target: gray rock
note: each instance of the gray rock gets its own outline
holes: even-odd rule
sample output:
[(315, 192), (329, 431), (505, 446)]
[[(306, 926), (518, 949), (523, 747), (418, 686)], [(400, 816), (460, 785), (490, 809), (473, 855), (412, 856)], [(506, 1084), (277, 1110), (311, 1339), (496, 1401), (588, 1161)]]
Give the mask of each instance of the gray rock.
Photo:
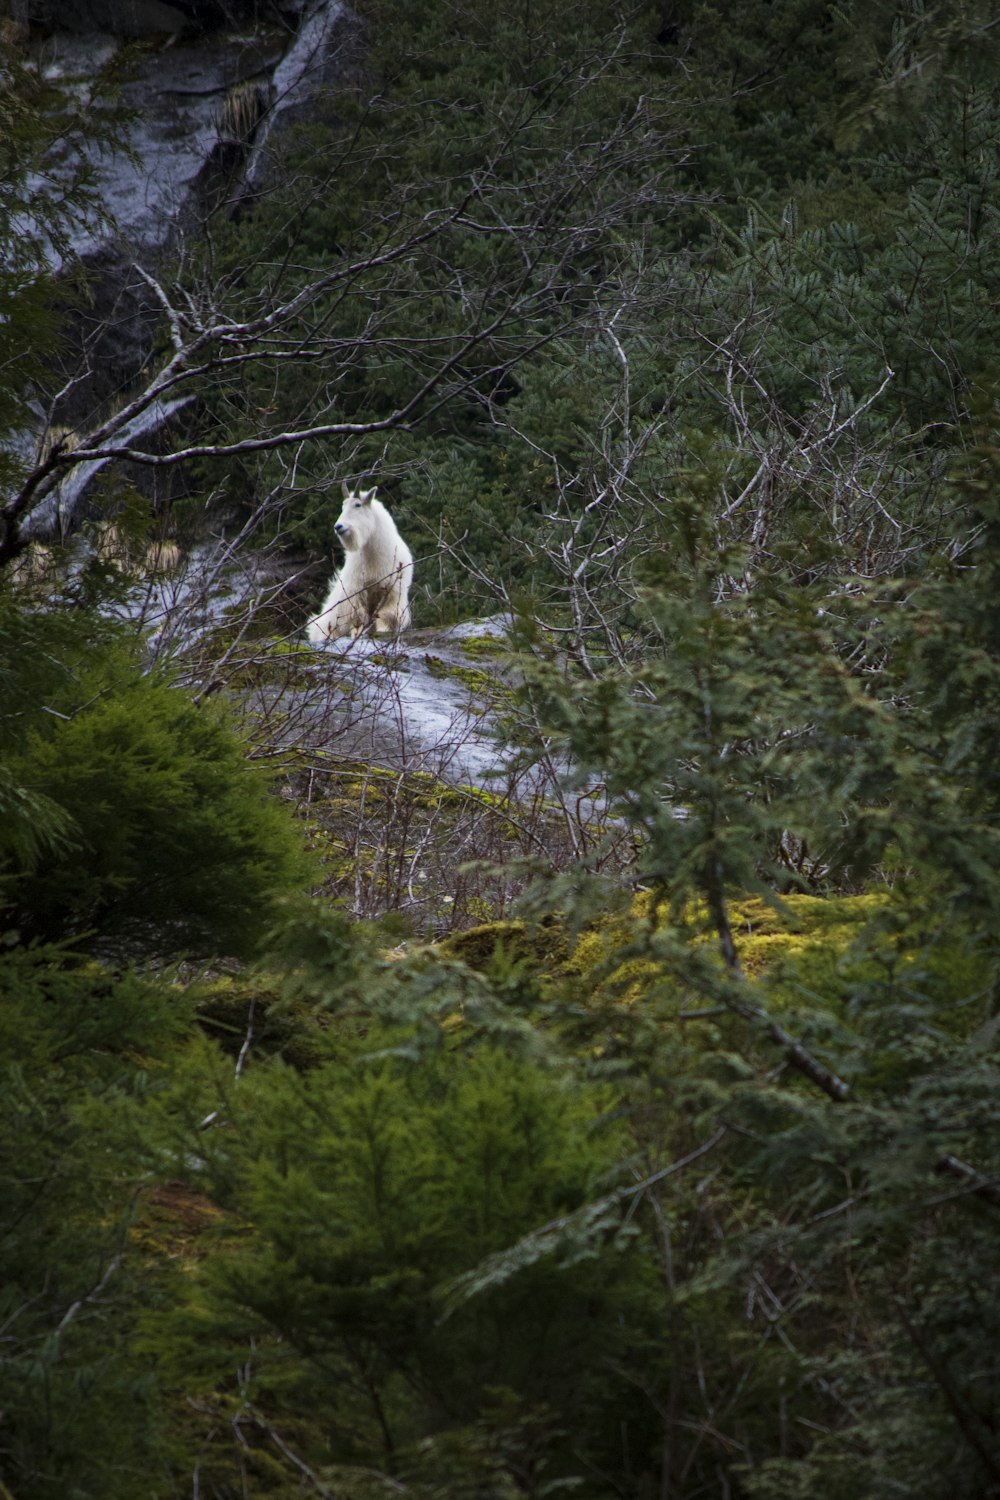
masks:
[[(60, 424), (85, 428), (94, 410), (137, 377), (149, 360), (162, 313), (147, 284), (133, 271), (133, 260), (154, 271), (159, 257), (183, 234), (197, 235), (205, 215), (218, 204), (259, 190), (267, 178), (275, 144), (286, 126), (308, 113), (317, 91), (336, 80), (352, 22), (342, 0), (315, 0), (305, 8), (298, 0), (281, 7), (261, 0), (61, 0), (23, 0), (31, 21), (51, 20), (56, 29), (45, 41), (39, 57), (47, 77), (84, 92), (96, 70), (108, 63), (122, 38), (137, 35), (140, 23), (155, 46), (123, 88), (123, 102), (136, 108), (127, 152), (101, 152), (84, 141), (75, 149), (91, 157), (104, 209), (118, 228), (112, 237), (105, 220), (96, 216), (77, 226), (72, 247), (90, 271), (90, 299), (67, 319), (63, 378), (68, 394), (56, 416)], [(58, 189), (58, 166), (30, 186), (38, 195)], [(87, 348), (89, 375), (79, 380), (76, 351)], [(50, 259), (57, 268), (61, 257), (50, 247)]]

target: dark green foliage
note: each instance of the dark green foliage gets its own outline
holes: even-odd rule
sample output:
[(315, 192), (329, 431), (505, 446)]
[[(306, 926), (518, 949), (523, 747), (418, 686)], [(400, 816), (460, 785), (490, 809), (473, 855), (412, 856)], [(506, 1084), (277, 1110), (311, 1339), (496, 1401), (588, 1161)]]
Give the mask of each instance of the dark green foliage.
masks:
[(969, 896), (977, 890), (992, 899), (990, 875), (994, 862), (989, 834), (997, 812), (998, 786), (993, 728), (1000, 705), (1000, 638), (997, 625), (996, 602), (1000, 576), (1000, 460), (994, 416), (995, 391), (987, 391), (975, 432), (978, 438), (958, 472), (956, 482), (968, 506), (972, 528), (968, 546), (927, 578), (914, 599), (914, 615), (904, 639), (908, 652), (909, 679), (920, 696), (928, 736), (964, 816), (987, 825), (976, 832), (983, 845), (979, 866), (969, 882)]
[[(624, 1290), (616, 1270), (586, 1261), (569, 1271), (550, 1256), (490, 1297), (446, 1315), (442, 1296), (452, 1278), (523, 1230), (576, 1208), (615, 1160), (621, 1131), (595, 1123), (607, 1092), (577, 1085), (566, 1071), (541, 1068), (492, 1046), (468, 1047), (461, 1033), (411, 1062), (394, 1054), (408, 1046), (407, 1034), (368, 1030), (362, 1039), (341, 1028), (328, 1039), (327, 1058), (304, 1077), (278, 1064), (256, 1069), (225, 1093), (225, 1129), (202, 1138), (198, 1186), (227, 1212), (221, 1237), (180, 1307), (153, 1317), (148, 1330), (162, 1367), (210, 1413), (225, 1405), (268, 1416), (254, 1431), (253, 1448), (281, 1463), (268, 1427), (295, 1435), (294, 1449), (313, 1470), (334, 1476), (342, 1466), (439, 1473), (436, 1443), (480, 1421), (489, 1429), (497, 1391), (516, 1392), (517, 1411), (544, 1406), (579, 1421), (584, 1409), (603, 1427), (593, 1366), (618, 1343), (617, 1313)], [(204, 1426), (205, 1463), (223, 1477), (239, 1457)], [(240, 1389), (222, 1398), (219, 1382), (239, 1367)]]
[[(773, 567), (757, 572), (750, 595), (719, 583), (742, 575), (739, 560), (713, 547), (710, 485), (695, 486), (660, 557), (646, 568), (644, 649), (629, 663), (573, 676), (538, 649), (532, 685), (536, 722), (570, 746), (582, 785), (600, 779), (644, 838), (637, 872), (652, 888), (646, 916), (604, 961), (618, 994), (644, 1001), (641, 1015), (616, 1021), (609, 1063), (634, 1079), (626, 1092), (646, 1111), (642, 1135), (662, 1148), (664, 1126), (679, 1155), (692, 1117), (703, 1140), (725, 1131), (718, 1250), (703, 1239), (683, 1273), (672, 1263), (697, 1327), (732, 1317), (725, 1300), (740, 1287), (761, 1304), (760, 1358), (768, 1358), (767, 1322), (781, 1331), (780, 1426), (754, 1427), (753, 1357), (725, 1335), (728, 1356), (741, 1369), (739, 1402), (732, 1404), (722, 1359), (708, 1409), (731, 1411), (727, 1439), (743, 1453), (734, 1469), (751, 1494), (856, 1493), (858, 1455), (871, 1455), (866, 1494), (937, 1494), (943, 1465), (957, 1494), (996, 1493), (994, 1323), (979, 1289), (996, 1278), (996, 1002), (1000, 957), (993, 935), (998, 898), (993, 753), (985, 733), (1000, 664), (995, 636), (995, 448), (981, 444), (955, 484), (978, 541), (956, 565), (931, 570), (910, 588), (820, 595)], [(763, 976), (750, 958), (763, 915), (744, 916), (740, 902), (754, 888), (780, 913), (780, 892), (874, 878), (894, 876), (854, 947), (830, 966), (809, 952)], [(812, 1445), (794, 1423), (819, 1424), (826, 1434)], [(798, 1406), (785, 1388), (794, 1368), (803, 1388)], [(850, 1306), (860, 1321), (851, 1330), (839, 1320)]]
[[(1000, 486), (996, 417), (999, 30), (987, 5), (668, 4), (374, 3), (365, 8), (373, 43), (332, 112), (303, 131), (274, 190), (213, 231), (192, 292), (245, 319), (329, 275), (282, 329), (278, 379), (262, 362), (218, 372), (205, 401), (221, 439), (344, 417), (388, 428), (298, 448), (294, 481), (275, 456), (226, 474), (233, 498), (281, 496), (281, 527), (326, 554), (340, 477), (377, 477), (418, 555), (421, 624), (506, 596), (523, 599), (520, 700), (507, 720), (522, 746), (573, 764), (565, 815), (603, 794), (634, 855), (626, 891), (584, 819), (572, 829), (590, 861), (538, 884), (518, 925), (382, 955), (383, 934), (309, 903), (274, 904), (306, 877), (295, 837), (219, 716), (193, 705), (90, 609), (25, 609), (9, 588), (0, 617), (0, 902), (12, 933), (1, 959), (0, 1488), (20, 1500), (107, 1496), (538, 1497), (549, 1495), (964, 1500), (1000, 1495), (998, 1447), (998, 794)], [(190, 989), (120, 971), (122, 959), (245, 955), (270, 924), (266, 974), (227, 965)], [(30, 80), (20, 79), (8, 183), (15, 206), (37, 138)], [(52, 348), (34, 282), (3, 337)], [(16, 376), (0, 418), (11, 429), (28, 392)]]
[[(197, 708), (164, 678), (144, 673), (136, 644), (88, 621), (87, 613), (28, 615), (9, 607), (4, 613), (7, 750), (4, 770), (14, 814), (5, 825), (0, 882), (4, 919), (26, 942), (76, 936), (101, 947), (159, 956), (211, 951), (242, 952), (253, 946), (275, 896), (302, 883), (307, 868), (286, 810), (270, 798), (265, 782), (246, 765), (239, 741), (215, 706)], [(49, 679), (40, 698), (27, 699), (41, 684), (32, 664), (30, 680), (24, 669), (36, 660)]]
[(153, 1288), (129, 1257), (128, 1232), (144, 1157), (138, 1139), (121, 1131), (118, 1116), (122, 1101), (147, 1098), (186, 1025), (186, 1008), (180, 998), (134, 976), (113, 977), (96, 965), (77, 961), (63, 948), (12, 949), (8, 938), (0, 947), (0, 1289), (0, 1474), (10, 1494), (48, 1500), (97, 1495), (111, 1484), (121, 1497), (148, 1495), (162, 1466), (165, 1434), (146, 1363), (129, 1356), (126, 1336), (135, 1312)]
[(14, 609), (0, 596), (0, 766), (0, 859), (26, 872), (35, 869), (41, 857), (70, 847), (73, 835), (71, 818), (58, 802), (28, 789), (14, 767), (30, 727), (44, 720), (44, 703), (50, 693), (64, 691), (70, 671), (62, 655), (71, 649), (72, 629), (68, 617), (48, 619), (40, 631), (28, 613)]
[[(668, 499), (684, 481), (689, 433), (729, 452), (727, 529), (750, 535), (751, 507), (729, 520), (731, 503), (767, 453), (770, 490), (766, 546), (807, 551), (806, 564), (886, 574), (943, 540), (941, 448), (960, 443), (970, 386), (984, 374), (997, 339), (997, 94), (971, 9), (954, 31), (917, 11), (896, 23), (894, 7), (837, 10), (808, 0), (790, 6), (755, 5), (737, 19), (706, 3), (673, 7), (666, 23), (652, 9), (578, 8), (569, 35), (561, 6), (373, 7), (371, 48), (356, 95), (340, 95), (336, 125), (316, 125), (296, 156), (288, 187), (216, 237), (213, 260), (240, 306), (270, 295), (277, 263), (292, 254), (301, 281), (331, 273), (330, 294), (310, 302), (301, 326), (304, 354), (283, 364), (280, 385), (215, 386), (216, 413), (227, 432), (241, 434), (263, 403), (277, 400), (283, 420), (390, 420), (437, 370), (442, 376), (402, 429), (361, 435), (338, 453), (308, 444), (300, 457), (298, 491), (281, 516), (316, 552), (329, 551), (336, 505), (327, 495), (334, 473), (378, 477), (418, 555), (418, 617), (424, 622), (490, 606), (502, 588), (560, 603), (557, 552), (582, 505), (623, 478), (647, 499)], [(920, 110), (890, 86), (901, 27), (923, 60)], [(846, 421), (851, 437), (788, 470), (792, 452)], [(266, 468), (252, 484), (269, 490), (277, 470)], [(879, 106), (863, 129), (856, 123), (876, 94)]]

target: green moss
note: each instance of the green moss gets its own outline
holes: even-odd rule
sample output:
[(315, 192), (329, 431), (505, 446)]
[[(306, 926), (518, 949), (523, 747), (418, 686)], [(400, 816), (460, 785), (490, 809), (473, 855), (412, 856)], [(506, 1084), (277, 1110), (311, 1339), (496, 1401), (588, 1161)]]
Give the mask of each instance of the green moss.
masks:
[(776, 965), (791, 963), (806, 955), (815, 956), (818, 950), (830, 956), (843, 954), (876, 914), (886, 908), (888, 892), (877, 892), (849, 897), (827, 898), (796, 894), (782, 898), (782, 909), (777, 909), (759, 898), (750, 898), (734, 903), (730, 914), (741, 963), (746, 973), (752, 977), (773, 970)]
[(465, 654), (473, 659), (495, 658), (507, 655), (510, 651), (510, 645), (505, 639), (490, 635), (468, 637), (462, 640), (462, 649)]
[(130, 1239), (133, 1245), (148, 1254), (180, 1262), (183, 1266), (191, 1266), (209, 1252), (204, 1237), (207, 1231), (221, 1224), (224, 1219), (222, 1210), (201, 1193), (180, 1181), (170, 1180), (147, 1189), (143, 1194), (137, 1218), (130, 1231)]
[(446, 956), (460, 959), (470, 967), (479, 970), (487, 970), (498, 953), (502, 951), (508, 961), (522, 963), (541, 971), (549, 972), (565, 963), (568, 955), (567, 933), (564, 924), (555, 919), (534, 928), (521, 921), (498, 921), (484, 923), (448, 937), (438, 947)]
[[(330, 759), (330, 792), (323, 796), (313, 798), (310, 804), (313, 823), (322, 822), (327, 814), (338, 816), (356, 809), (362, 796), (370, 807), (385, 803), (398, 807), (401, 788), (411, 805), (430, 811), (451, 810), (457, 814), (475, 803), (498, 814), (504, 811), (507, 800), (503, 794), (472, 786), (452, 786), (425, 772), (402, 772), (361, 761), (347, 761), (332, 755)], [(322, 761), (322, 751), (310, 756), (314, 766)], [(515, 825), (510, 823), (511, 832), (516, 833)]]
[(302, 1007), (289, 1006), (280, 996), (279, 980), (264, 976), (223, 977), (195, 987), (197, 1020), (202, 1030), (233, 1058), (238, 1057), (249, 1039), (249, 1051), (256, 1056), (280, 1056), (296, 1069), (305, 1070), (321, 1060), (322, 1053), (318, 1033), (320, 1024), (314, 1013)]
[(368, 659), (369, 665), (393, 671), (409, 671), (410, 667), (408, 658), (405, 652), (401, 650), (394, 652), (388, 650), (372, 654)]
[[(888, 893), (879, 892), (835, 899), (796, 894), (784, 899), (780, 909), (755, 896), (733, 902), (729, 912), (741, 967), (750, 980), (766, 979), (773, 997), (786, 1002), (806, 983), (826, 995), (843, 997), (848, 980), (842, 970), (845, 957), (876, 915), (887, 907)], [(638, 926), (649, 922), (651, 897), (647, 892), (635, 897), (627, 914), (606, 920), (582, 935), (565, 966), (565, 974), (593, 979), (599, 975), (592, 992), (597, 1000), (628, 1006), (642, 1001), (664, 973), (655, 956), (635, 955), (616, 965), (615, 954), (635, 939)], [(689, 940), (698, 945), (712, 945), (715, 940), (693, 910), (689, 915), (694, 929)], [(658, 923), (667, 921), (666, 907), (657, 910)]]

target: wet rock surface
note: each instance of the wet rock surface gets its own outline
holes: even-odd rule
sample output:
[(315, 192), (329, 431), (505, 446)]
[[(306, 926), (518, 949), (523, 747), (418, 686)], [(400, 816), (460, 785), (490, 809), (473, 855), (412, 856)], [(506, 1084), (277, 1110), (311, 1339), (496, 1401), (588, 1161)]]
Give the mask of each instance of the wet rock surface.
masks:
[[(136, 111), (127, 136), (128, 150), (102, 152), (96, 144), (83, 145), (99, 183), (100, 210), (75, 225), (71, 247), (88, 269), (89, 298), (67, 314), (65, 364), (67, 395), (60, 407), (59, 420), (71, 426), (85, 425), (94, 409), (128, 387), (150, 360), (162, 312), (154, 293), (134, 264), (155, 273), (161, 256), (185, 233), (195, 232), (202, 216), (224, 185), (219, 159), (233, 154), (222, 138), (225, 103), (233, 89), (254, 79), (266, 80), (282, 58), (289, 35), (273, 27), (243, 35), (219, 32), (189, 43), (156, 41), (123, 88), (123, 105)], [(80, 87), (117, 52), (117, 37), (59, 32), (46, 43), (43, 54), (46, 75)], [(85, 379), (77, 378), (80, 352), (87, 350)]]
[[(312, 96), (335, 78), (350, 30), (348, 12), (340, 0), (321, 0), (300, 16), (243, 7), (247, 28), (236, 26), (241, 11), (228, 11), (228, 25), (198, 33), (179, 28), (146, 36), (147, 50), (134, 61), (122, 92), (122, 103), (134, 112), (125, 150), (107, 152), (85, 142), (79, 146), (92, 160), (103, 208), (116, 227), (112, 233), (105, 219), (94, 217), (77, 228), (73, 249), (85, 259), (102, 251), (112, 260), (111, 249), (146, 255), (170, 244), (179, 232), (195, 229), (211, 200), (252, 160), (252, 174), (261, 175), (264, 143), (273, 140)], [(110, 62), (130, 34), (122, 25), (84, 29), (82, 25), (53, 31), (37, 48), (41, 70), (48, 79), (84, 91), (100, 68)], [(226, 105), (234, 90), (251, 83), (259, 88), (254, 114), (237, 137), (226, 120)], [(104, 12), (95, 5), (88, 12), (95, 18)]]
[[(286, 4), (249, 0), (25, 0), (10, 13), (33, 26), (38, 67), (50, 78), (80, 92), (125, 43), (140, 41), (146, 49), (124, 87), (124, 103), (135, 111), (127, 151), (103, 153), (90, 146), (108, 220), (100, 215), (79, 226), (73, 249), (90, 267), (92, 296), (74, 341), (90, 350), (90, 377), (76, 382), (60, 416), (70, 426), (135, 377), (149, 357), (161, 309), (134, 264), (148, 268), (184, 234), (197, 233), (202, 216), (226, 192), (234, 203), (268, 179), (272, 150), (284, 131), (312, 115), (324, 90), (344, 76), (357, 56), (361, 25), (342, 0), (302, 0)], [(293, 746), (324, 761), (356, 758), (397, 771), (415, 771), (454, 785), (497, 786), (512, 758), (494, 729), (505, 689), (505, 617), (408, 632), (404, 637), (336, 641), (319, 650), (304, 645), (301, 612), (289, 600), (289, 566), (243, 548), (237, 539), (205, 541), (169, 572), (150, 572), (125, 587), (116, 609), (146, 633), (152, 658), (177, 665), (202, 697), (220, 691), (241, 699), (273, 745)], [(80, 465), (33, 519), (29, 532), (40, 539), (65, 532), (75, 513), (85, 518), (84, 492), (106, 465), (103, 460)], [(183, 419), (185, 402), (174, 402), (139, 418), (129, 440), (153, 441), (159, 428)], [(255, 113), (241, 132), (226, 105), (240, 89), (254, 90)], [(275, 652), (273, 633), (255, 654), (263, 614), (288, 630)], [(94, 547), (80, 539), (81, 566)]]
[(335, 750), (337, 754), (365, 757), (394, 770), (416, 771), (452, 784), (500, 785), (511, 758), (496, 730), (496, 712), (508, 682), (503, 660), (509, 621), (504, 615), (443, 628), (413, 631), (398, 639), (364, 637), (334, 642), (316, 653), (309, 670), (324, 702), (324, 711), (310, 719), (309, 734), (312, 743)]
[(306, 645), (304, 609), (294, 600), (299, 576), (280, 560), (219, 539), (196, 548), (167, 573), (137, 578), (116, 611), (146, 633), (152, 657), (189, 676), (200, 698), (222, 691), (240, 700), (262, 740), (317, 756), (317, 762), (359, 759), (391, 770), (420, 772), (452, 785), (500, 786), (513, 757), (495, 728), (512, 678), (507, 660), (508, 616), (501, 615), (444, 627), (417, 628), (399, 636), (344, 638), (318, 648)]
[[(85, 98), (96, 74), (138, 37), (141, 46), (129, 65), (121, 102), (132, 114), (125, 149), (109, 150), (92, 142), (68, 141), (59, 160), (28, 186), (39, 196), (59, 191), (60, 174), (87, 156), (98, 188), (100, 208), (77, 222), (70, 236), (71, 249), (88, 270), (88, 298), (67, 310), (60, 373), (64, 392), (54, 419), (69, 428), (83, 428), (142, 373), (152, 356), (163, 313), (152, 287), (136, 267), (156, 275), (161, 261), (187, 237), (198, 237), (207, 214), (221, 205), (228, 213), (267, 182), (282, 135), (320, 106), (318, 96), (340, 78), (357, 51), (358, 24), (342, 0), (316, 0), (285, 5), (257, 3), (175, 4), (77, 1), (69, 6), (26, 7), (32, 27), (26, 47), (44, 77)], [(58, 271), (64, 260), (51, 244), (47, 256)]]

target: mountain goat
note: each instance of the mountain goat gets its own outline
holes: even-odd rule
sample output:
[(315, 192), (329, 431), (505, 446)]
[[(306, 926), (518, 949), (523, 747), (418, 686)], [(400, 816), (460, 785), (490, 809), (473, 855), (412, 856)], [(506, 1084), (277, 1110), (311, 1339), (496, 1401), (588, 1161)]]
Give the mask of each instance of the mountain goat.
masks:
[(375, 498), (375, 489), (355, 493), (343, 485), (344, 506), (334, 528), (346, 554), (343, 565), (334, 576), (321, 610), (306, 623), (307, 638), (314, 646), (347, 635), (356, 637), (370, 631), (377, 633), (398, 633), (409, 627), (410, 619), (408, 595), (413, 572), (412, 555), (384, 505)]

